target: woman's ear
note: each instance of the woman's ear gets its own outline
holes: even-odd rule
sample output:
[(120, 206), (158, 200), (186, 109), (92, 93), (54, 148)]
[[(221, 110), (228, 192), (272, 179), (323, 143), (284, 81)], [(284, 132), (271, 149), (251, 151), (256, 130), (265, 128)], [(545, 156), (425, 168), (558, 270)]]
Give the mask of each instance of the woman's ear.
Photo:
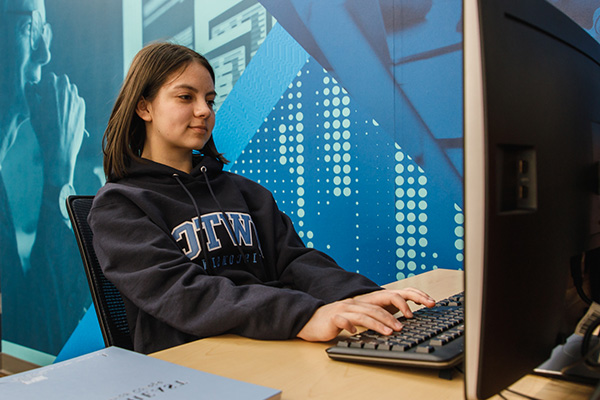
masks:
[(150, 112), (148, 108), (149, 103), (142, 97), (138, 102), (136, 108), (136, 112), (141, 119), (147, 122), (151, 122), (152, 121), (152, 117)]

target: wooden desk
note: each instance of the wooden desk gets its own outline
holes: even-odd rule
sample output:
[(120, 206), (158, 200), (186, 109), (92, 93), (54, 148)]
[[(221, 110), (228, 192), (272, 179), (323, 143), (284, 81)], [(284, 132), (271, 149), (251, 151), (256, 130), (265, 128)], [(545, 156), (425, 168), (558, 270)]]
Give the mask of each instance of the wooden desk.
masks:
[[(399, 399), (464, 399), (463, 376), (455, 372), (453, 380), (446, 380), (438, 377), (438, 372), (434, 370), (401, 368), (333, 361), (325, 354), (325, 349), (334, 343), (311, 343), (300, 340), (274, 341), (259, 341), (231, 335), (226, 335), (201, 340), (155, 353), (154, 357), (204, 371), (227, 377), (283, 390), (282, 400), (328, 399)], [(462, 271), (436, 270), (387, 285), (394, 288), (411, 286), (421, 288), (437, 299), (442, 299), (462, 290), (463, 276)], [(579, 385), (562, 390), (565, 386), (545, 378), (533, 377), (533, 381), (527, 381), (517, 383), (514, 389), (541, 399), (587, 399), (592, 392), (592, 387)]]

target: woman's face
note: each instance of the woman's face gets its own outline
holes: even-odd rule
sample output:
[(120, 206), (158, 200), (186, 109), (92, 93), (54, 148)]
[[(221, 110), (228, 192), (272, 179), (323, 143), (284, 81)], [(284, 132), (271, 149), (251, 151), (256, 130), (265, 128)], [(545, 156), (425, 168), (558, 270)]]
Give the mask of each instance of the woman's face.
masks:
[(207, 69), (198, 62), (194, 61), (182, 70), (174, 72), (166, 81), (152, 101), (140, 100), (137, 110), (138, 115), (145, 121), (146, 131), (146, 138), (142, 156), (157, 162), (173, 166), (183, 161), (190, 161), (192, 150), (203, 148), (210, 138), (215, 124), (215, 115), (213, 106), (216, 95), (213, 81)]

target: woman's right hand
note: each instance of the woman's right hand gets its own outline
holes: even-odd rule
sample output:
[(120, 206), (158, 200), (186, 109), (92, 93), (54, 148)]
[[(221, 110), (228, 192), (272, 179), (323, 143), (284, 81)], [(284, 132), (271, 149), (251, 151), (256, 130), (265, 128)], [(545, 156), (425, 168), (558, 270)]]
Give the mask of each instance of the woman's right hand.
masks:
[(390, 313), (380, 306), (354, 299), (347, 299), (327, 304), (318, 308), (311, 318), (296, 336), (307, 341), (327, 341), (335, 339), (338, 334), (344, 329), (351, 333), (357, 333), (357, 326), (374, 330), (385, 335), (390, 335), (394, 331), (398, 331), (402, 328), (402, 324)]

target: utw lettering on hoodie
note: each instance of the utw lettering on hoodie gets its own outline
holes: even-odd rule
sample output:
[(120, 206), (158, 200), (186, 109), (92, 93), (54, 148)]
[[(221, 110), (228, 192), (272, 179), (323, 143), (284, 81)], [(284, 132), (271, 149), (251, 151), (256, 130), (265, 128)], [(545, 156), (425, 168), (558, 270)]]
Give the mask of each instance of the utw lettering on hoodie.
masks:
[[(198, 217), (194, 217), (191, 221), (186, 221), (175, 227), (171, 233), (175, 240), (182, 246), (182, 250), (187, 257), (192, 260), (196, 259), (202, 252), (200, 229), (203, 229), (206, 237), (206, 247), (209, 252), (224, 248), (223, 240), (228, 242), (225, 246), (229, 245), (252, 248), (254, 239), (257, 235), (255, 226), (250, 215), (245, 213), (230, 212), (226, 212), (229, 223), (225, 221), (223, 213), (217, 212), (200, 216), (201, 224)], [(215, 229), (221, 227), (225, 229)], [(225, 230), (226, 235), (222, 234)]]

